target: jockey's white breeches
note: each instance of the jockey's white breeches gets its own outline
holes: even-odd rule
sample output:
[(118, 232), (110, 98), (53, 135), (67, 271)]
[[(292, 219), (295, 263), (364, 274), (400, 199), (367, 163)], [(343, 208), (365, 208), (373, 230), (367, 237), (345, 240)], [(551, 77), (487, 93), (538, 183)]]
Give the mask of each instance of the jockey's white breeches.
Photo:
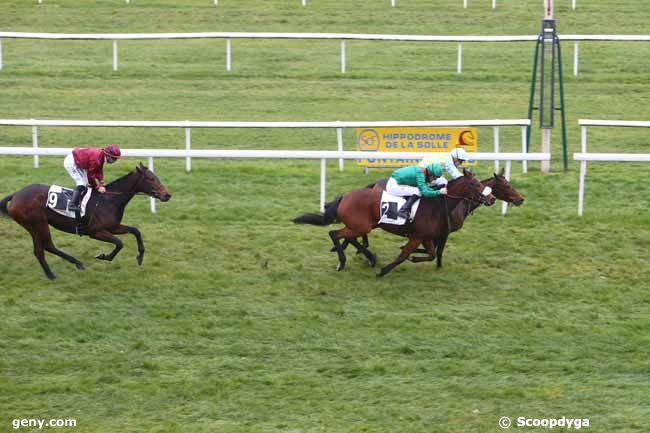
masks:
[(76, 166), (72, 152), (64, 159), (64, 166), (66, 170), (75, 182), (77, 186), (81, 185), (86, 186), (88, 185), (88, 180), (86, 171)]
[(431, 182), (432, 187), (433, 186), (437, 186), (444, 187), (448, 184), (448, 180), (443, 176), (440, 176)]
[(407, 185), (402, 185), (398, 183), (395, 179), (391, 177), (388, 181), (386, 185), (386, 191), (390, 194), (400, 196), (410, 196), (414, 195), (421, 196), (421, 192), (420, 192), (419, 188), (413, 186)]

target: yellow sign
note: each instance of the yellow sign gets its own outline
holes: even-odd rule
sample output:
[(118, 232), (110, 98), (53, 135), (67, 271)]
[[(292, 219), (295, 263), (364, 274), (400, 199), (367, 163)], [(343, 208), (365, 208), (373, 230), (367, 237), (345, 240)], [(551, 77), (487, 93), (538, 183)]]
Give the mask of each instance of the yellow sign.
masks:
[[(422, 127), (410, 127), (406, 128), (356, 128), (358, 150), (372, 152), (378, 151), (383, 152), (428, 152), (447, 153), (457, 147), (461, 147), (470, 152), (478, 152), (478, 137), (476, 128), (444, 128)], [(379, 159), (369, 158), (357, 160), (359, 165), (367, 167), (397, 167), (417, 164), (420, 160), (419, 158), (409, 159)], [(476, 161), (467, 161), (471, 165), (476, 165)]]

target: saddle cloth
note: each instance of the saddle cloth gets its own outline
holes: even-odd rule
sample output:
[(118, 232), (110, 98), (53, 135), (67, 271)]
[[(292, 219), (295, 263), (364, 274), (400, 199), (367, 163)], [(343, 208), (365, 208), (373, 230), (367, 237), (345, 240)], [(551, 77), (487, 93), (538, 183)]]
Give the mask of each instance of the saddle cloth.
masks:
[[(46, 207), (60, 214), (71, 218), (75, 218), (75, 212), (67, 210), (73, 194), (73, 190), (52, 184), (48, 192)], [(85, 216), (87, 202), (89, 201), (92, 193), (92, 188), (87, 188), (84, 196), (81, 201), (81, 216)]]
[[(403, 218), (397, 216), (397, 213), (400, 208), (406, 201), (404, 198), (390, 194), (383, 190), (380, 207), (380, 218), (379, 223), (383, 223), (397, 225), (404, 225), (407, 221)], [(412, 205), (410, 216), (411, 220), (414, 218), (420, 204), (420, 200), (418, 200)]]

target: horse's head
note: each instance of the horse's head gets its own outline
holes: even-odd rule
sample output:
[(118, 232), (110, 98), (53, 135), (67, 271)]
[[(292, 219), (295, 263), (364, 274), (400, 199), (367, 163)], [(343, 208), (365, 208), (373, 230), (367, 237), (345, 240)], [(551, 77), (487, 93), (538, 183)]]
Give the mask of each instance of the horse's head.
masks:
[(141, 192), (147, 194), (152, 197), (160, 199), (163, 202), (170, 201), (171, 195), (155, 174), (140, 163), (141, 164), (135, 168), (140, 176), (140, 179), (138, 180), (136, 192)]
[(489, 206), (493, 205), (497, 199), (492, 194), (492, 189), (483, 185), (469, 170), (463, 168), (463, 176), (462, 176), (450, 182), (449, 183), (447, 188), (449, 197), (459, 197), (480, 203)]
[(504, 170), (502, 169), (498, 174), (494, 172), (494, 176), (487, 182), (482, 182), (492, 187), (492, 194), (498, 199), (518, 206), (524, 202), (524, 198), (507, 180), (504, 175)]

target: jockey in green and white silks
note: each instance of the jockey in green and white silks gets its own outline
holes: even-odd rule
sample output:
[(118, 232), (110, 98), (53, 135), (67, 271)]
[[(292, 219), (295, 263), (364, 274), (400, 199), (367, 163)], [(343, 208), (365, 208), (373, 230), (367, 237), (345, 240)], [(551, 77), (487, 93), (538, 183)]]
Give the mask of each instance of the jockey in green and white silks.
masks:
[(427, 182), (427, 175), (434, 180), (438, 178), (442, 175), (442, 169), (439, 163), (433, 162), (424, 167), (417, 165), (403, 167), (394, 171), (391, 176), (386, 185), (386, 192), (399, 196), (408, 197), (405, 204), (398, 210), (398, 216), (407, 219), (409, 218), (412, 205), (421, 197), (435, 197), (439, 195), (448, 193), (445, 187), (438, 190), (430, 187)]
[[(463, 176), (463, 173), (457, 168), (469, 159), (466, 151), (462, 148), (456, 148), (444, 155), (439, 159), (443, 169), (453, 180)], [(447, 179), (441, 175), (431, 184), (437, 186), (445, 186), (447, 183)], [(427, 157), (422, 160), (419, 165), (425, 167), (432, 162), (436, 160), (435, 157), (431, 158)]]

